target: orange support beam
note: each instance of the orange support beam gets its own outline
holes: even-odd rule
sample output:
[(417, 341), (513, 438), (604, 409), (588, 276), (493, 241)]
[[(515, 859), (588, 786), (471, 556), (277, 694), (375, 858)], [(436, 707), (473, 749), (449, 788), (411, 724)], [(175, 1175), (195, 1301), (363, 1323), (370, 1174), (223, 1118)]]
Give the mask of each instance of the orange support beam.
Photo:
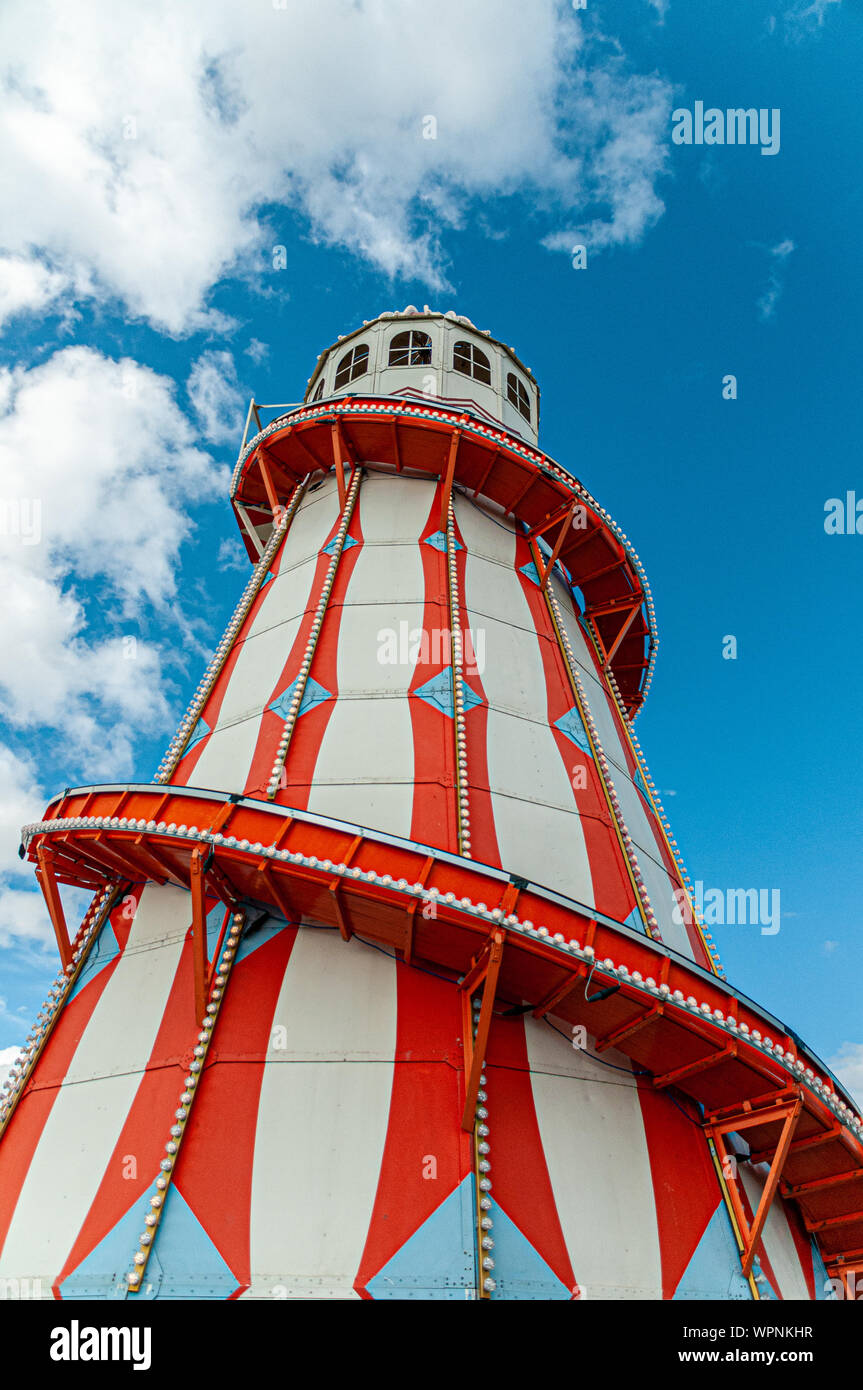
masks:
[(693, 1075), (733, 1058), (737, 1055), (737, 1042), (731, 1042), (726, 1047), (716, 1050), (710, 1054), (666, 1073), (654, 1076), (653, 1081), (654, 1088), (660, 1089)]
[[(465, 1105), (462, 1120), (462, 1130), (469, 1132), (474, 1130), (477, 1098), (495, 1000), (497, 984), (503, 953), (505, 935), (503, 931), (495, 930), (474, 966), (460, 985), (463, 999), (464, 1045), (467, 1076)], [(483, 980), (485, 984), (476, 1037), (472, 1036), (471, 1001), (473, 992)]]
[(624, 621), (616, 637), (612, 646), (608, 651), (607, 660), (610, 665), (617, 650), (629, 629), (633, 621), (640, 609), (641, 605), (637, 603), (632, 609)]
[(544, 521), (533, 526), (526, 534), (527, 541), (531, 542), (550, 529), (560, 520), (571, 517), (579, 504), (566, 502), (547, 515)]
[(53, 866), (53, 855), (40, 842), (36, 852), (38, 865), (36, 876), (42, 890), (53, 926), (64, 970), (72, 963), (72, 949), (61, 899)]
[(633, 1035), (663, 1016), (664, 1010), (663, 1004), (659, 1004), (643, 1012), (637, 1017), (620, 1026), (607, 1035), (596, 1041), (595, 1050), (601, 1052), (615, 1045), (620, 1041)]
[(724, 1171), (729, 1157), (724, 1140), (725, 1134), (783, 1119), (783, 1127), (773, 1156), (769, 1173), (751, 1227), (744, 1212), (736, 1175), (729, 1180), (728, 1189), (744, 1246), (741, 1256), (743, 1276), (748, 1278), (751, 1272), (756, 1252), (780, 1179), (802, 1108), (802, 1099), (799, 1094), (795, 1100), (777, 1105), (771, 1110), (743, 1111), (737, 1116), (726, 1118), (718, 1124), (705, 1124), (705, 1132), (712, 1139)]
[(446, 471), (442, 491), (440, 522), (440, 530), (446, 533), (449, 507), (457, 455), (461, 436), (460, 430), (455, 429), (451, 437)]
[(564, 541), (567, 535), (571, 518), (574, 516), (578, 503), (574, 502), (567, 512), (565, 518), (561, 521), (560, 529), (549, 559), (541, 575), (541, 588), (546, 588), (553, 567), (557, 560)]
[(281, 510), (279, 501), (273, 485), (267, 452), (263, 446), (259, 446), (258, 452), (259, 466), (270, 508), (274, 516)]
[(197, 847), (192, 853), (190, 861), (190, 882), (193, 912), (192, 931), (193, 952), (195, 1017), (197, 1022), (201, 1022), (205, 1014), (207, 970), (206, 931), (207, 921), (205, 884), (206, 872), (205, 853), (202, 847)]
[(340, 512), (344, 511), (347, 493), (344, 462), (342, 455), (345, 451), (342, 437), (341, 426), (339, 421), (332, 423), (331, 432), (333, 466), (336, 473), (338, 490)]
[(578, 971), (564, 979), (561, 983), (550, 991), (532, 1011), (532, 1016), (536, 1018), (542, 1018), (556, 1007), (576, 986), (585, 976), (587, 972), (586, 967), (582, 966)]
[[(407, 924), (403, 957), (406, 964), (411, 964), (413, 955), (416, 913), (421, 900), (416, 897), (409, 905), (407, 909)], [(416, 881), (424, 887), (435, 862), (434, 855), (428, 855)]]

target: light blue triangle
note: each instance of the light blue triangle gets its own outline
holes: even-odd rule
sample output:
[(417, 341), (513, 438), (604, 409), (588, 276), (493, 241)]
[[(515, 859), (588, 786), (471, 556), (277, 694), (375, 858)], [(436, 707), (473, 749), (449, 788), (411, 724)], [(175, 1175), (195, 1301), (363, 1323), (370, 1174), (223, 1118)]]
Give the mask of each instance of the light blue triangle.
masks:
[(491, 1234), (494, 1240), (494, 1249), (490, 1252), (495, 1262), (495, 1267), (491, 1273), (498, 1287), (492, 1298), (512, 1301), (541, 1300), (570, 1301), (573, 1296), (572, 1291), (563, 1283), (507, 1214), (495, 1202), (491, 1212), (493, 1223)]
[(201, 716), (198, 721), (193, 730), (184, 751), (184, 756), (201, 741), (208, 736), (211, 731), (209, 727)]
[[(160, 1225), (141, 1291), (135, 1298), (164, 1299), (227, 1299), (238, 1287), (240, 1282), (230, 1269), (177, 1188), (173, 1185), (168, 1192)], [(127, 1212), (59, 1287), (63, 1299), (113, 1299), (126, 1297), (127, 1289), (125, 1277), (131, 1267), (131, 1258), (138, 1245), (153, 1188), (136, 1198)]]
[(465, 1289), (476, 1289), (476, 1268), (474, 1246), (474, 1178), (469, 1174), (365, 1286), (375, 1300), (401, 1299), (444, 1300), (465, 1299)]
[(69, 996), (68, 1003), (81, 991), (113, 960), (120, 954), (120, 947), (109, 920), (107, 918), (100, 931), (96, 942), (89, 954), (86, 962)]
[[(451, 667), (447, 667), (412, 693), (433, 707), (438, 709), (450, 718), (454, 717), (453, 677)], [(466, 712), (483, 703), (482, 699), (463, 680), (462, 687), (464, 708)]]
[(206, 930), (208, 959), (212, 960), (214, 951), (224, 922), (226, 909), (224, 903), (218, 902), (207, 912), (207, 925)]
[(526, 564), (520, 567), (520, 573), (524, 574), (528, 579), (538, 587), (540, 586), (541, 582), (540, 576), (536, 565), (532, 560)]
[[(339, 540), (335, 536), (332, 540), (322, 547), (322, 552), (331, 555), (335, 552)], [(348, 535), (344, 540), (342, 550), (345, 551), (358, 544), (357, 540)]]
[[(331, 693), (311, 678), (308, 677), (299, 709), (300, 716), (312, 708), (332, 697)], [(289, 714), (291, 701), (299, 681), (299, 676), (275, 699), (271, 702), (268, 708), (286, 720)]]
[[(432, 547), (441, 552), (447, 552), (447, 539), (446, 534), (440, 530), (424, 538), (424, 543)], [(457, 552), (464, 547), (456, 538), (454, 541), (454, 547)]]
[(273, 571), (269, 570), (266, 576), (259, 587), (261, 589), (271, 582), (276, 577)]
[(641, 933), (644, 934), (645, 928), (643, 919), (637, 905), (636, 905), (629, 914), (625, 920), (624, 924)]
[(555, 722), (555, 726), (585, 753), (592, 759), (593, 755), (585, 726), (577, 708), (574, 706)]
[(290, 924), (282, 917), (277, 915), (271, 915), (252, 931), (247, 931), (243, 936), (235, 958), (236, 964), (252, 954), (282, 931), (289, 925), (297, 925), (296, 921)]
[(720, 1201), (695, 1250), (673, 1296), (675, 1301), (734, 1300), (752, 1300), (751, 1287), (741, 1272), (739, 1255), (726, 1208)]

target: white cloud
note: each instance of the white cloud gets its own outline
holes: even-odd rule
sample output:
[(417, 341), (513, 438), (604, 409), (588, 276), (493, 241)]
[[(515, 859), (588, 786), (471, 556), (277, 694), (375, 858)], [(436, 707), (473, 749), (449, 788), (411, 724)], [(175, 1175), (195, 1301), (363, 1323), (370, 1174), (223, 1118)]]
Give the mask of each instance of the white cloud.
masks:
[(664, 212), (664, 205), (654, 187), (665, 169), (668, 155), (667, 134), (670, 94), (667, 84), (659, 78), (627, 74), (620, 57), (585, 78), (573, 100), (571, 123), (586, 146), (580, 180), (585, 202), (596, 214), (571, 226), (572, 230), (550, 234), (542, 243), (549, 249), (571, 253), (574, 245), (584, 242), (591, 251), (636, 244)]
[(269, 354), (269, 345), (253, 337), (244, 350), (245, 354), (249, 356), (256, 365), (259, 364), (267, 358)]
[(62, 293), (71, 287), (68, 277), (51, 270), (41, 262), (33, 258), (0, 254), (0, 326), (22, 312), (39, 312), (55, 301)]
[(232, 537), (225, 537), (220, 542), (217, 554), (217, 568), (221, 571), (237, 570), (248, 573), (249, 567), (249, 557), (239, 539)]
[(824, 27), (828, 13), (835, 13), (833, 7), (841, 3), (841, 0), (799, 0), (799, 2), (784, 12), (782, 16), (786, 34), (791, 40), (798, 40)]
[[(48, 726), (64, 734), (66, 766), (76, 757), (83, 772), (118, 775), (128, 768), (137, 734), (169, 720), (161, 685), (159, 649), (137, 634), (137, 620), (149, 605), (171, 625), (182, 620), (176, 604), (176, 570), (180, 547), (194, 529), (186, 508), (190, 500), (205, 501), (227, 489), (228, 473), (195, 445), (193, 428), (176, 403), (172, 381), (129, 359), (114, 361), (86, 348), (70, 346), (32, 369), (0, 373), (0, 642), (0, 649), (16, 655), (0, 667), (0, 711), (16, 729)], [(103, 630), (93, 633), (92, 616), (101, 616)]]
[(670, 0), (647, 0), (647, 2), (657, 13), (659, 24), (663, 24), (664, 20), (669, 8), (669, 4)]
[(229, 441), (239, 445), (243, 422), (242, 397), (239, 387), (234, 359), (230, 351), (205, 351), (193, 364), (187, 383), (187, 394), (205, 438), (211, 443), (224, 443)]
[[(35, 884), (32, 864), (17, 857), (22, 825), (41, 817), (47, 799), (31, 760), (19, 756), (7, 746), (0, 743), (0, 898), (0, 946), (8, 945), (13, 939), (43, 944), (52, 934), (44, 899)], [(0, 998), (0, 1018), (9, 1019)]]
[(863, 1043), (847, 1042), (841, 1045), (837, 1053), (827, 1061), (827, 1065), (850, 1092), (859, 1105), (863, 1105)]
[(757, 302), (758, 315), (762, 322), (773, 317), (777, 305), (784, 291), (785, 280), (784, 267), (786, 262), (795, 249), (793, 241), (786, 239), (768, 250), (772, 260), (767, 287)]
[[(279, 207), (300, 211), (316, 240), (348, 248), (390, 276), (418, 277), (439, 290), (447, 284), (441, 233), (464, 220), (470, 199), (525, 194), (551, 221), (588, 222), (597, 246), (636, 242), (663, 209), (653, 187), (665, 164), (670, 88), (660, 78), (629, 75), (616, 44), (582, 41), (579, 19), (561, 0), (497, 0), (492, 24), (487, 0), (400, 0), (286, 0), (285, 7), (237, 5), (236, 0), (154, 0), (145, 7), (106, 6), (102, 0), (47, 0), (40, 12), (39, 42), (34, 44), (29, 0), (7, 0), (0, 16), (3, 111), (0, 124), (7, 184), (17, 191), (0, 212), (0, 243), (15, 257), (49, 253), (56, 272), (172, 334), (227, 324), (207, 300), (212, 287), (231, 273), (258, 277), (258, 286), (281, 292), (270, 247), (290, 242), (289, 227), (280, 226)], [(436, 122), (435, 139), (423, 139), (423, 120), (431, 115)], [(31, 288), (31, 298), (50, 293), (46, 283)]]
[[(4, 1083), (14, 1062), (19, 1054), (20, 1048), (14, 1045), (0, 1050), (0, 1086)], [(22, 1029), (27, 1026), (22, 1022)], [(5, 1001), (0, 1000), (0, 1006)]]

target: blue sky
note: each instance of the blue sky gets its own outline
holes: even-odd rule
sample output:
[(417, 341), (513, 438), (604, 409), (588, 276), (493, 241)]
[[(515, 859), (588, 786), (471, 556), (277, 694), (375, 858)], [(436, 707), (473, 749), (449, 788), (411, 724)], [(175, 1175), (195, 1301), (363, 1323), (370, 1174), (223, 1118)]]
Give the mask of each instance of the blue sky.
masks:
[[(780, 889), (781, 931), (718, 925), (714, 931), (729, 978), (792, 1025), (863, 1098), (861, 810), (859, 594), (863, 536), (825, 534), (825, 501), (863, 487), (859, 458), (859, 85), (863, 21), (847, 0), (710, 3), (608, 0), (579, 12), (567, 3), (374, 3), (155, 5), (117, 18), (103, 0), (74, 22), (60, 3), (45, 6), (45, 43), (34, 49), (28, 8), (12, 0), (0, 21), (0, 122), (9, 187), (0, 219), (0, 558), (5, 598), (0, 625), (0, 1059), (24, 1036), (56, 967), (45, 908), (17, 857), (18, 829), (64, 784), (150, 778), (244, 581), (245, 564), (226, 497), (247, 400), (298, 400), (321, 348), (365, 319), (409, 303), (459, 311), (514, 346), (542, 387), (541, 446), (586, 483), (632, 538), (652, 582), (661, 640), (656, 676), (637, 730), (692, 877), (710, 888)], [(673, 146), (671, 110), (704, 106), (780, 109), (781, 149), (771, 158), (754, 146)], [(587, 270), (572, 268), (571, 248), (588, 246)], [(736, 375), (738, 399), (722, 400), (722, 378)], [(422, 140), (422, 116), (436, 116), (437, 139)], [(721, 656), (726, 636), (737, 638), (737, 660)], [(21, 535), (39, 506), (38, 539)], [(286, 268), (273, 269), (273, 247), (285, 246)]]

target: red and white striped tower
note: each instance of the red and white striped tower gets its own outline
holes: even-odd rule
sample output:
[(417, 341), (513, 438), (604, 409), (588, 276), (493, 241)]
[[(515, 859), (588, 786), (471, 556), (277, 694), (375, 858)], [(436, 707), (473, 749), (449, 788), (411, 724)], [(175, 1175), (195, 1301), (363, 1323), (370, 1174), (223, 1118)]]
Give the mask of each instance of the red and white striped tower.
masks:
[[(645, 570), (626, 536), (584, 486), (537, 448), (538, 386), (513, 351), (460, 316), (411, 309), (366, 323), (320, 356), (305, 399), (243, 443), (230, 494), (254, 570), (153, 783), (68, 789), (24, 835), (56, 929), (63, 965), (4, 1095), (0, 1149), (0, 1280), (62, 1298), (814, 1298), (863, 1256), (861, 1119), (828, 1071), (794, 1034), (727, 983), (687, 896), (687, 880), (631, 724), (647, 693), (657, 641)], [(93, 905), (70, 943), (58, 893), (63, 882), (93, 889)]]

